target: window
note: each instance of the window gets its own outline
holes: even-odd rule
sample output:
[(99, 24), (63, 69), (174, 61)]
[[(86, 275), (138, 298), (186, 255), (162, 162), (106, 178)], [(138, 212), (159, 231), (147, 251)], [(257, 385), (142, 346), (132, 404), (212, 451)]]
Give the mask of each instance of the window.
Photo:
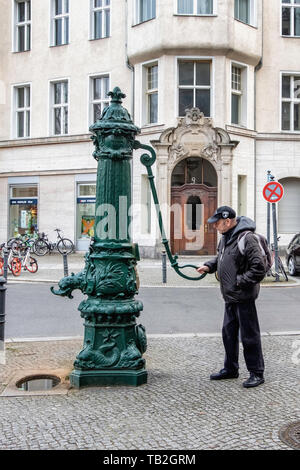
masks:
[(81, 183), (77, 185), (77, 210), (76, 219), (77, 244), (79, 240), (89, 239), (94, 236), (95, 213), (96, 191), (96, 183), (92, 182), (87, 183)]
[(110, 0), (91, 0), (91, 13), (92, 35), (92, 39), (99, 39), (111, 36), (110, 35)]
[(282, 0), (282, 35), (287, 36), (300, 36), (300, 0)]
[(9, 237), (17, 237), (19, 234), (24, 235), (25, 233), (32, 235), (35, 230), (37, 230), (38, 197), (38, 189), (37, 185), (16, 185), (14, 186), (10, 186), (10, 199), (9, 222)]
[(213, 0), (177, 0), (177, 12), (178, 14), (197, 15), (209, 15), (213, 14)]
[(158, 123), (158, 66), (159, 65), (155, 64), (150, 66), (145, 67), (146, 77), (146, 110), (144, 122), (147, 124)]
[(22, 52), (27, 51), (31, 49), (31, 0), (19, 1), (15, 0), (14, 5), (15, 30), (14, 45), (14, 50), (17, 52)]
[(247, 106), (246, 97), (247, 89), (246, 91), (247, 81), (247, 71), (246, 67), (241, 66), (233, 64), (231, 70), (231, 123), (234, 124), (246, 126), (247, 122)]
[(51, 44), (54, 46), (64, 45), (69, 43), (69, 0), (52, 0), (52, 22), (51, 26), (52, 32), (52, 37)]
[(109, 75), (93, 77), (92, 76), (90, 84), (90, 124), (92, 124), (100, 118), (103, 111), (105, 107), (109, 105), (109, 100), (107, 95), (109, 91)]
[(211, 62), (205, 61), (191, 61), (185, 60), (183, 61), (179, 61), (178, 67), (179, 71), (179, 116), (184, 116), (186, 108), (198, 107), (208, 118), (211, 114)]
[(30, 136), (30, 84), (25, 86), (21, 86), (15, 87), (14, 91), (15, 113), (15, 134), (17, 138), (25, 138)]
[(256, 4), (256, 0), (235, 0), (234, 11), (234, 15), (235, 19), (239, 20), (245, 23), (250, 25), (254, 25), (255, 23), (255, 18), (256, 14), (255, 12)]
[(141, 23), (151, 19), (155, 18), (156, 14), (156, 0), (136, 0), (136, 24)]
[(51, 114), (52, 128), (51, 132), (55, 135), (59, 135), (68, 134), (68, 81), (61, 81), (57, 82), (51, 82)]
[(290, 75), (282, 74), (282, 103), (281, 120), (282, 122), (281, 127), (283, 131), (300, 131), (300, 75)]

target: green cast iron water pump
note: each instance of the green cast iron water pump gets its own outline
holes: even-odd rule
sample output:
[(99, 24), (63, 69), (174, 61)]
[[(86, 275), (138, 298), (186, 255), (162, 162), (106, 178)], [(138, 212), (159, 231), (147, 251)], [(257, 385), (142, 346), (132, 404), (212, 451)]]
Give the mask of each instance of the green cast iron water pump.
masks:
[(129, 232), (130, 218), (128, 210), (131, 206), (131, 170), (130, 163), (134, 149), (146, 149), (149, 153), (141, 155), (141, 162), (146, 166), (157, 212), (163, 242), (172, 266), (180, 276), (197, 281), (205, 276), (191, 277), (184, 275), (180, 270), (191, 265), (179, 267), (176, 256), (172, 256), (164, 230), (151, 168), (156, 158), (154, 150), (150, 147), (142, 144), (135, 139), (140, 130), (134, 125), (127, 110), (121, 106), (122, 100), (125, 96), (118, 87), (108, 94), (111, 98), (110, 105), (105, 108), (99, 120), (90, 127), (95, 148), (93, 156), (98, 161), (96, 195), (95, 220), (95, 235), (85, 256), (85, 266), (82, 272), (61, 279), (58, 289), (50, 288), (54, 294), (71, 298), (73, 290), (78, 289), (88, 297), (80, 303), (78, 308), (84, 320), (84, 344), (74, 363), (74, 369), (70, 375), (70, 384), (77, 388), (92, 385), (140, 385), (148, 382), (143, 355), (147, 347), (145, 328), (136, 321), (143, 309), (143, 303), (134, 298), (138, 292), (136, 264), (139, 259), (138, 245), (132, 243)]

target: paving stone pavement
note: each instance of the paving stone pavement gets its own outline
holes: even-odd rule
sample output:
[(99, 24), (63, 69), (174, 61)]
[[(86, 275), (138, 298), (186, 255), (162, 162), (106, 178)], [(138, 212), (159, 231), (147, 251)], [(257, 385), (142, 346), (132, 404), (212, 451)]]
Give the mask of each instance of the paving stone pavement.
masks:
[[(262, 338), (266, 367), (266, 383), (254, 389), (244, 389), (241, 382), (248, 377), (241, 352), (240, 376), (237, 380), (219, 381), (209, 381), (210, 373), (221, 369), (223, 360), (222, 338), (208, 337), (177, 338), (171, 337), (148, 338), (148, 349), (145, 355), (149, 375), (147, 384), (139, 387), (92, 387), (79, 390), (71, 389), (64, 395), (11, 397), (0, 396), (0, 449), (126, 450), (153, 449), (161, 450), (242, 449), (290, 449), (278, 438), (278, 431), (282, 426), (300, 419), (299, 384), (300, 366), (295, 359), (295, 341), (300, 341), (300, 336), (275, 336)], [(4, 389), (16, 371), (35, 368), (45, 371), (57, 368), (71, 370), (74, 358), (81, 348), (81, 340), (12, 343), (7, 345), (7, 364), (0, 366), (0, 394)]]

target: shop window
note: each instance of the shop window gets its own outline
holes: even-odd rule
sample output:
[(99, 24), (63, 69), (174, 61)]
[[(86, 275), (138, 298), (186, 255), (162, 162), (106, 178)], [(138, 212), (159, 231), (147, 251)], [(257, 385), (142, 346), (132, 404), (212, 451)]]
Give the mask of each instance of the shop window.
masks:
[(35, 230), (37, 230), (38, 202), (38, 189), (36, 185), (28, 186), (23, 186), (19, 185), (10, 187), (10, 203), (9, 218), (10, 222), (9, 227), (9, 237), (15, 237), (20, 234), (22, 235), (26, 234), (32, 235)]
[(76, 230), (77, 234), (77, 240), (88, 239), (94, 236), (95, 213), (96, 191), (96, 183), (80, 183), (77, 187), (77, 216), (76, 214), (77, 224), (76, 222), (77, 228)]

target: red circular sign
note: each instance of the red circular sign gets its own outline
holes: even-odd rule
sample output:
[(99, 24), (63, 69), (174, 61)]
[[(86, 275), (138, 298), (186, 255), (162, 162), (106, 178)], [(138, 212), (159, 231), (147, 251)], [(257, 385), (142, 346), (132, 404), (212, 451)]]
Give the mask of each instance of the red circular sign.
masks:
[(266, 184), (263, 189), (263, 196), (268, 202), (273, 203), (279, 202), (283, 196), (284, 191), (283, 187), (280, 183), (275, 181), (271, 181)]

